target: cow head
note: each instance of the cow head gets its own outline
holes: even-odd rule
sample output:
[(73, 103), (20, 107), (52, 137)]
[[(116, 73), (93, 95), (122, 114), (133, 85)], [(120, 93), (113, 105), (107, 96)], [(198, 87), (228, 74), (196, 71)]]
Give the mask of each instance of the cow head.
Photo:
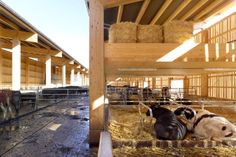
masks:
[[(151, 109), (153, 113), (153, 117), (157, 118), (158, 117), (162, 115), (164, 115), (172, 113), (172, 111), (166, 108), (162, 107), (161, 107), (158, 105), (154, 105), (150, 107), (152, 108)], [(146, 113), (147, 116), (151, 116), (150, 115), (149, 109)]]
[(177, 116), (181, 116), (181, 115), (185, 117), (187, 121), (188, 120), (192, 120), (196, 115), (196, 111), (193, 109), (189, 107), (181, 107), (177, 108), (174, 112), (174, 114)]

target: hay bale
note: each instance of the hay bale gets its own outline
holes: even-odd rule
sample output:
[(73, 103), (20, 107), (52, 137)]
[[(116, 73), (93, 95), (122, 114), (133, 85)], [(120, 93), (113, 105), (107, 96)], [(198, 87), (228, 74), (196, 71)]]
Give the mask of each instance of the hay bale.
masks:
[(163, 38), (162, 27), (158, 25), (138, 25), (137, 30), (137, 42), (144, 43), (159, 43), (163, 42)]
[(109, 30), (109, 43), (135, 43), (137, 39), (137, 24), (129, 22), (120, 22), (122, 23), (112, 24)]
[(164, 27), (164, 42), (167, 43), (182, 43), (187, 40), (193, 37), (193, 22), (181, 21), (173, 20), (175, 21), (172, 21), (165, 23), (163, 27)]

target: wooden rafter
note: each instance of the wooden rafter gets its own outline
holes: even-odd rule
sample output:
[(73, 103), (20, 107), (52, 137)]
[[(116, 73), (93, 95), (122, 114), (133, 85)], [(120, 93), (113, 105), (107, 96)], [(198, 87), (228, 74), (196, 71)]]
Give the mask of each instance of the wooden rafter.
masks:
[(160, 9), (161, 10), (158, 10), (156, 14), (150, 24), (153, 25), (156, 23), (161, 16), (171, 3), (173, 0), (166, 0)]
[(207, 0), (201, 0), (193, 7), (185, 14), (183, 14), (185, 15), (181, 17), (180, 20), (186, 20), (188, 18), (194, 13), (201, 7), (209, 1)]
[(1, 15), (0, 16), (0, 22), (1, 22), (10, 27), (17, 30), (20, 30), (20, 27), (14, 23), (7, 19)]
[(115, 7), (120, 5), (124, 5), (133, 3), (141, 1), (144, 1), (142, 0), (101, 0), (104, 7), (104, 8), (108, 8)]
[(173, 20), (189, 3), (193, 0), (184, 0), (176, 10), (170, 15), (166, 21), (166, 22), (169, 21)]
[(21, 51), (24, 52), (35, 54), (46, 55), (52, 55), (52, 56), (57, 54), (60, 52), (56, 50), (51, 50), (40, 48), (31, 47), (25, 46), (21, 46)]
[(149, 4), (151, 0), (145, 0), (143, 3), (143, 4), (139, 12), (135, 22), (138, 23), (140, 22)]
[(213, 9), (218, 5), (224, 1), (225, 0), (215, 0), (215, 1), (211, 3), (208, 7), (201, 11), (199, 14), (194, 17), (194, 21), (197, 21), (198, 20), (203, 16), (209, 12)]
[(124, 5), (119, 5), (118, 13), (117, 18), (117, 23), (121, 22), (123, 11), (123, 9)]
[(17, 38), (22, 41), (34, 42), (38, 42), (38, 34), (30, 32), (18, 31), (19, 30), (6, 29), (2, 27), (0, 27), (1, 31), (0, 32), (0, 37), (3, 38), (12, 39)]
[(229, 9), (233, 6), (236, 6), (236, 1), (232, 0), (234, 1), (229, 1), (231, 0), (227, 1), (226, 1), (221, 4), (217, 6), (216, 5), (217, 9), (213, 9), (206, 14), (204, 15), (199, 19), (198, 20), (198, 21), (202, 21), (208, 18), (209, 17), (217, 15), (219, 13), (221, 13)]

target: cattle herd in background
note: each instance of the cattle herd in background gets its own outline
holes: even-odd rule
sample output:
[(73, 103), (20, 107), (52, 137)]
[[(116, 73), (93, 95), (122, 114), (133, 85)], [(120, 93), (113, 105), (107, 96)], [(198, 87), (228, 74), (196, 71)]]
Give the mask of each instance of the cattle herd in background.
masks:
[[(173, 98), (169, 88), (168, 87), (164, 87), (158, 92), (149, 88), (143, 88), (131, 87), (127, 86), (121, 87), (107, 86), (107, 96), (109, 100), (109, 104), (114, 105), (121, 104), (130, 105), (138, 105), (140, 101), (146, 104), (150, 109), (147, 111), (146, 116), (152, 115), (156, 120), (154, 126), (153, 126), (156, 134), (156, 138), (162, 140), (180, 140), (185, 139), (188, 133), (192, 133), (192, 138), (197, 140), (202, 139), (221, 141), (229, 139), (236, 139), (236, 126), (228, 120), (222, 116), (211, 112), (202, 108), (200, 109), (195, 109), (191, 107), (192, 103), (190, 99), (186, 98), (186, 94), (182, 94), (182, 97), (177, 97)], [(150, 113), (152, 110), (152, 114)]]
[(180, 103), (186, 105), (190, 105), (192, 104), (189, 98), (187, 97), (191, 97), (188, 94), (184, 93), (183, 89), (180, 89), (176, 91), (176, 89), (171, 89), (168, 87), (164, 87), (160, 89), (153, 89), (153, 90), (149, 88), (142, 88), (127, 86), (126, 85), (122, 87), (112, 86), (107, 86), (107, 97), (108, 99), (110, 104), (118, 104), (133, 105), (138, 104), (139, 101), (143, 101), (150, 104), (154, 104), (165, 105), (175, 103)]
[(65, 86), (67, 87), (49, 88), (45, 88), (41, 90), (36, 90), (32, 92), (26, 91), (26, 92), (7, 90), (9, 89), (0, 90), (0, 123), (17, 117), (22, 109), (23, 110), (24, 110), (30, 106), (31, 110), (29, 112), (33, 110), (37, 110), (38, 108), (38, 104), (39, 100), (56, 102), (57, 101), (67, 99), (78, 98), (82, 95), (88, 95), (88, 88), (76, 86)]

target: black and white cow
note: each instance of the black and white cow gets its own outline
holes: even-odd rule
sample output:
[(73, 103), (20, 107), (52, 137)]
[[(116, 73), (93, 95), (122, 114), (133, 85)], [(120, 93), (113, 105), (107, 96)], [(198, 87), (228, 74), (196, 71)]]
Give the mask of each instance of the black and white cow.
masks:
[(184, 115), (185, 121), (186, 121), (186, 125), (188, 130), (193, 132), (195, 137), (199, 139), (204, 139), (222, 141), (223, 139), (232, 138), (236, 138), (236, 126), (225, 118), (221, 116), (206, 110), (201, 110), (197, 111), (191, 108), (183, 107), (181, 107), (176, 109), (174, 113), (177, 115)]
[[(186, 126), (178, 120), (174, 113), (170, 110), (166, 108), (158, 106), (153, 105), (151, 108), (153, 113), (153, 117), (156, 118), (156, 123), (155, 121), (154, 128), (156, 133), (156, 137), (159, 139), (164, 140), (179, 140), (184, 139), (185, 136), (187, 132)], [(149, 111), (145, 114), (148, 116), (150, 116), (150, 112)]]

